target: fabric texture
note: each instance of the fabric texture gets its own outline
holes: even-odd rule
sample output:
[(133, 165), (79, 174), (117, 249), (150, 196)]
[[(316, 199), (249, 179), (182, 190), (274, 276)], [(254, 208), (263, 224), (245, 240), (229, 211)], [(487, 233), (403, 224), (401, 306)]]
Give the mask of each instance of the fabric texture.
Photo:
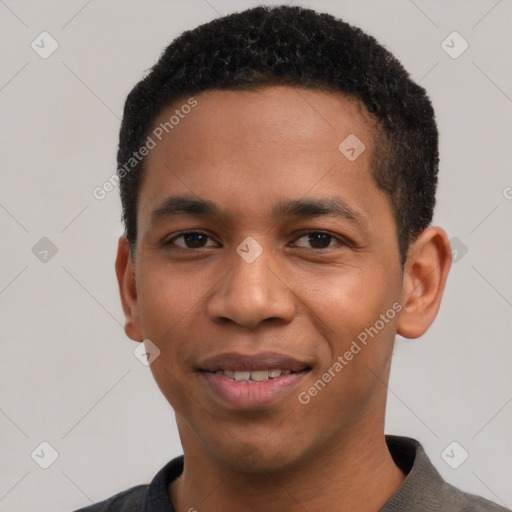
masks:
[[(407, 475), (402, 485), (379, 512), (505, 512), (510, 510), (485, 499), (462, 491), (444, 481), (430, 461), (420, 443), (414, 439), (406, 437), (387, 435), (386, 440), (390, 452), (395, 462)], [(180, 456), (167, 463), (157, 474), (149, 485), (136, 486), (99, 503), (78, 510), (75, 512), (175, 512), (169, 497), (169, 484), (181, 475), (183, 470), (184, 458)]]

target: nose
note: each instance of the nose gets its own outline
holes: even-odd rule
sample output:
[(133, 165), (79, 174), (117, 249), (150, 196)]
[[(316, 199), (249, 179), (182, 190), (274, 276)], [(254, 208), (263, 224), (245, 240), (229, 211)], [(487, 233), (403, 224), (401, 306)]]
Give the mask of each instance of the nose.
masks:
[(230, 322), (249, 329), (255, 329), (259, 324), (270, 320), (288, 322), (292, 320), (295, 313), (296, 303), (294, 299), (294, 294), (287, 284), (272, 259), (270, 250), (265, 250), (256, 260), (249, 263), (235, 252), (230, 263), (230, 268), (209, 299), (207, 307), (210, 318), (215, 322)]

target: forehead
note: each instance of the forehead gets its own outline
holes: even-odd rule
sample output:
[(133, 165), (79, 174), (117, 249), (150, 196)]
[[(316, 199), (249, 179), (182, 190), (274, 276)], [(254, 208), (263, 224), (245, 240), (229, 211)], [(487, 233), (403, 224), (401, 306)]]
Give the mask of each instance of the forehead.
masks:
[(346, 203), (351, 202), (355, 210), (362, 209), (371, 201), (370, 187), (373, 193), (379, 193), (371, 176), (370, 169), (374, 146), (375, 122), (358, 100), (335, 93), (299, 88), (273, 86), (247, 91), (209, 91), (175, 102), (160, 113), (149, 136), (155, 140), (155, 146), (146, 157), (139, 215), (149, 214), (148, 205), (162, 202), (166, 197), (177, 194), (196, 195), (205, 199), (213, 198), (233, 209), (259, 215), (282, 197), (297, 199), (311, 193), (333, 196), (333, 192), (339, 191)]
[(193, 97), (185, 97), (162, 110), (154, 123), (153, 132), (157, 131), (158, 142), (173, 142), (175, 146), (188, 139), (201, 137), (206, 145), (209, 141), (223, 142), (235, 149), (235, 143), (244, 143), (238, 151), (246, 151), (259, 143), (269, 146), (304, 147), (309, 149), (312, 143), (325, 149), (336, 150), (339, 142), (351, 133), (365, 139), (367, 149), (373, 145), (375, 121), (360, 100), (338, 92), (331, 92), (287, 86), (267, 86), (246, 90), (209, 90)]

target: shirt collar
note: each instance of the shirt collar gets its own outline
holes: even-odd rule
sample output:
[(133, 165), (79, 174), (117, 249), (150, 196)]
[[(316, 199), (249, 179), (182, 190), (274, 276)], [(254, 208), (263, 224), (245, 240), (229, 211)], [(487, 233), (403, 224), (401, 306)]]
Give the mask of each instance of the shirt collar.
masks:
[[(406, 510), (413, 510), (417, 512), (430, 512), (441, 502), (440, 489), (447, 485), (429, 460), (421, 444), (414, 439), (400, 436), (386, 435), (386, 442), (389, 450), (396, 464), (406, 473), (406, 477), (399, 489), (387, 502), (380, 512), (396, 512)], [(146, 512), (175, 512), (169, 497), (169, 484), (183, 474), (184, 456), (179, 456), (168, 463), (159, 471), (150, 484), (142, 500), (141, 511)]]

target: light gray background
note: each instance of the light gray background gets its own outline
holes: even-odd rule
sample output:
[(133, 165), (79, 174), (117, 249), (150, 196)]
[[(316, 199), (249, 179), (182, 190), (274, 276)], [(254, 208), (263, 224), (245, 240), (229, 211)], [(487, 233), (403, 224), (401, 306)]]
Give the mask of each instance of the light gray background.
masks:
[[(1, 174), (0, 221), (2, 230), (0, 292), (2, 323), (0, 430), (0, 511), (69, 511), (150, 479), (165, 462), (181, 452), (172, 412), (154, 383), (149, 370), (132, 355), (136, 344), (125, 337), (113, 266), (117, 239), (121, 232), (119, 200), (116, 189), (100, 202), (91, 193), (115, 172), (115, 153), (124, 97), (172, 39), (186, 29), (258, 2), (213, 0), (173, 1), (30, 1), (0, 0), (0, 40)], [(512, 507), (512, 426), (511, 321), (512, 293), (510, 215), (512, 206), (511, 145), (512, 122), (511, 0), (449, 1), (334, 1), (302, 3), (334, 14), (371, 32), (401, 60), (414, 78), (427, 88), (436, 109), (441, 138), (441, 178), (435, 221), (467, 247), (467, 252), (452, 268), (440, 314), (427, 335), (416, 341), (397, 340), (390, 384), (386, 432), (418, 438), (443, 476), (458, 487)], [(47, 470), (40, 468), (30, 455), (43, 440), (49, 442), (60, 456)], [(450, 468), (440, 454), (454, 440), (469, 452), (469, 458), (457, 469)], [(458, 59), (451, 58), (440, 45), (452, 31), (458, 31), (470, 46)], [(44, 30), (59, 42), (59, 50), (44, 60), (30, 46)], [(31, 249), (42, 237), (48, 237), (59, 251), (46, 262), (39, 261)]]

